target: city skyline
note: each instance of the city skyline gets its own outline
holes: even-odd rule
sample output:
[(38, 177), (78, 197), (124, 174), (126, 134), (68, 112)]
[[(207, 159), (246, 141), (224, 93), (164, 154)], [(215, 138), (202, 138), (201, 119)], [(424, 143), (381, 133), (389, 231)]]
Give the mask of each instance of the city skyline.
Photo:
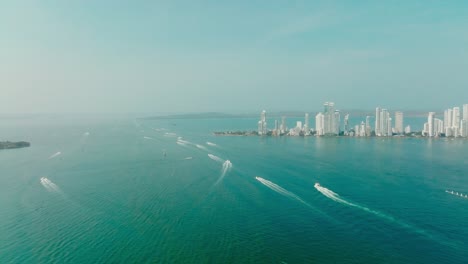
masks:
[[(375, 108), (375, 116), (367, 115), (365, 119), (353, 127), (349, 122), (350, 113), (346, 113), (343, 120), (343, 130), (341, 130), (342, 125), (341, 120), (341, 111), (335, 108), (335, 102), (325, 102), (323, 105), (323, 112), (318, 112), (315, 117), (315, 129), (310, 127), (309, 120), (309, 112), (304, 113), (304, 127), (301, 121), (296, 121), (296, 126), (288, 130), (285, 124), (285, 116), (281, 116), (281, 128), (279, 125), (279, 121), (275, 118), (275, 125), (273, 130), (269, 131), (267, 125), (266, 111), (262, 110), (258, 124), (257, 134), (261, 136), (270, 134), (274, 136), (284, 135), (293, 136), (306, 136), (313, 135), (317, 136), (336, 135), (366, 137), (374, 136), (383, 137), (409, 135), (415, 136), (417, 134), (427, 137), (460, 137), (464, 138), (468, 137), (468, 104), (463, 104), (460, 113), (460, 107), (455, 107), (445, 110), (443, 120), (436, 117), (436, 112), (429, 112), (427, 118), (427, 122), (423, 124), (422, 129), (412, 133), (410, 124), (405, 126), (404, 119), (404, 111), (393, 111), (394, 120), (391, 116), (391, 112), (385, 108), (379, 106)], [(371, 123), (372, 117), (374, 120), (374, 130), (372, 130)]]

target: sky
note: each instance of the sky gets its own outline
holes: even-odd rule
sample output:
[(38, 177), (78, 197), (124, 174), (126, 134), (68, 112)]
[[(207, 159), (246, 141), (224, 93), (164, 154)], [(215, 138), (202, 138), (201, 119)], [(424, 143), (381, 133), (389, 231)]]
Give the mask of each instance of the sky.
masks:
[(333, 101), (338, 109), (373, 109), (377, 106), (398, 110), (439, 110), (468, 103), (468, 1), (242, 1), (119, 1), (115, 0), (87, 1), (43, 1), (1, 0), (0, 7), (0, 113), (93, 113), (224, 112), (320, 110), (325, 101)]

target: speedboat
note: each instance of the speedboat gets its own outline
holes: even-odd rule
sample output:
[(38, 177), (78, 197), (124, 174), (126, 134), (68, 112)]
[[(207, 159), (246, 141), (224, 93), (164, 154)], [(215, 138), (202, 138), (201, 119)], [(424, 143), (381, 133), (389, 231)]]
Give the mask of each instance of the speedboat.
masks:
[(317, 183), (319, 182), (315, 183), (314, 187), (321, 187), (319, 183)]

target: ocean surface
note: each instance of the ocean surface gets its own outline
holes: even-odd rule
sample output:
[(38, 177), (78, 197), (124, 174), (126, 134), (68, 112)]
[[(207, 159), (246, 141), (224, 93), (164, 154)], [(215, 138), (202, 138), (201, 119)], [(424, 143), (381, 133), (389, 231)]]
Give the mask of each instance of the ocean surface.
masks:
[(0, 150), (0, 263), (468, 263), (468, 199), (460, 196), (468, 193), (468, 140), (406, 138), (286, 137), (216, 137), (211, 132), (219, 130), (256, 129), (256, 119), (223, 119), (145, 120), (129, 118), (90, 119), (86, 118), (23, 117), (0, 120), (0, 140), (25, 140), (31, 142), (31, 148)]

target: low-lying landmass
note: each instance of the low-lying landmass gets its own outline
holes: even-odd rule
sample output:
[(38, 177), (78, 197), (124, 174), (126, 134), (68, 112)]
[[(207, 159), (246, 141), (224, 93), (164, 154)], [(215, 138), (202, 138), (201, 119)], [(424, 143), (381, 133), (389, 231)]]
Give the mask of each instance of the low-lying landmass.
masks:
[(0, 149), (14, 149), (19, 148), (30, 147), (30, 143), (28, 142), (23, 141), (17, 142), (3, 141), (5, 142), (0, 142)]

